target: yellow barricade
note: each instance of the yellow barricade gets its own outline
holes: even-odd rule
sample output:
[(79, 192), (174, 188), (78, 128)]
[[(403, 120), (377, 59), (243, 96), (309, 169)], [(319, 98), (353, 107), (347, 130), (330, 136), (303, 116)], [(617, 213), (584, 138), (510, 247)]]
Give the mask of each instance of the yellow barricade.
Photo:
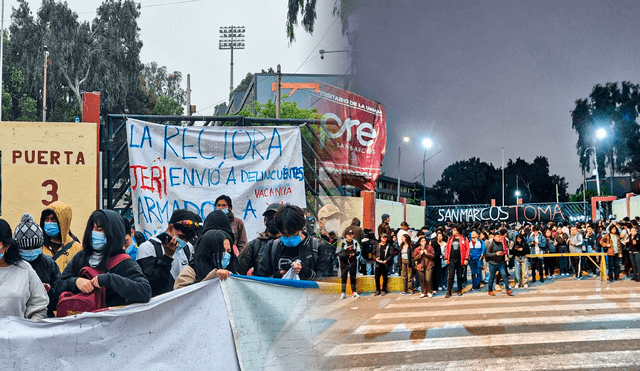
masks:
[[(535, 254), (525, 255), (529, 258), (539, 258), (562, 257), (581, 257), (585, 256), (598, 268), (600, 272), (600, 276), (601, 280), (606, 282), (608, 280), (606, 262), (606, 253), (549, 253), (545, 254)], [(591, 257), (600, 257), (600, 264), (596, 263)]]

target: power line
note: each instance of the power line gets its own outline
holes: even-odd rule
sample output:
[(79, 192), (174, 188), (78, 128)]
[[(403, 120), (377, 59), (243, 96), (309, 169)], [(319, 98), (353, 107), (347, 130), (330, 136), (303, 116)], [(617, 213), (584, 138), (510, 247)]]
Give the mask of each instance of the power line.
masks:
[(328, 33), (336, 22), (338, 18), (336, 17), (331, 25), (327, 30), (323, 36), (303, 62), (294, 73), (294, 74), (298, 72), (299, 68), (300, 69), (316, 50), (320, 44), (324, 39), (327, 35)]

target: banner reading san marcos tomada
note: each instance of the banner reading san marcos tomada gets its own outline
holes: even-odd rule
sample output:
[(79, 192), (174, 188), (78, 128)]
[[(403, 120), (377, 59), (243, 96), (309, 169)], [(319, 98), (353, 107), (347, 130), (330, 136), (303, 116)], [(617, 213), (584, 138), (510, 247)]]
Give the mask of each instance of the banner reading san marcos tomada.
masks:
[(298, 127), (271, 126), (267, 127), (185, 127), (155, 124), (129, 118), (127, 122), (127, 130), (133, 213), (136, 229), (141, 230), (149, 237), (166, 228), (169, 219), (174, 209), (188, 209), (198, 214), (204, 219), (215, 207), (215, 199), (222, 194), (232, 198), (234, 215), (243, 220), (248, 234), (254, 236), (264, 229), (262, 214), (270, 203), (289, 203), (304, 207), (304, 173), (302, 161), (300, 131)]

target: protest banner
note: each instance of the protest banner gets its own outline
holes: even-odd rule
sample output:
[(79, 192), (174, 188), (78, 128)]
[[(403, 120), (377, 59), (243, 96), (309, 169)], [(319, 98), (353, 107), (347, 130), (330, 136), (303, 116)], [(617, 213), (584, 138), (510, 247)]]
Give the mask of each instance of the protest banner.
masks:
[(243, 370), (324, 369), (324, 355), (333, 344), (326, 339), (336, 337), (326, 330), (335, 322), (331, 317), (342, 311), (335, 304), (335, 295), (320, 287), (328, 283), (234, 276), (223, 282), (216, 279), (199, 283), (152, 298), (149, 303), (132, 305), (96, 313), (84, 313), (74, 316), (33, 321), (15, 317), (0, 318), (0, 347), (6, 351), (0, 359), (0, 370), (107, 370)]
[(466, 205), (444, 206), (433, 206), (427, 207), (427, 224), (444, 223), (449, 222), (458, 223), (465, 222), (469, 223), (482, 222), (496, 222), (545, 223), (550, 221), (559, 222), (566, 222), (583, 216), (579, 213), (576, 215), (574, 208), (568, 207), (567, 203), (550, 203), (548, 204), (524, 204), (504, 206)]
[(287, 203), (304, 207), (304, 174), (301, 150), (300, 128), (296, 127), (186, 127), (159, 125), (129, 118), (127, 122), (127, 129), (133, 212), (136, 228), (149, 237), (166, 228), (169, 219), (174, 209), (189, 209), (204, 218), (215, 209), (215, 198), (224, 194), (232, 198), (234, 215), (243, 220), (247, 231), (247, 236), (251, 239), (264, 229), (262, 214), (271, 203)]

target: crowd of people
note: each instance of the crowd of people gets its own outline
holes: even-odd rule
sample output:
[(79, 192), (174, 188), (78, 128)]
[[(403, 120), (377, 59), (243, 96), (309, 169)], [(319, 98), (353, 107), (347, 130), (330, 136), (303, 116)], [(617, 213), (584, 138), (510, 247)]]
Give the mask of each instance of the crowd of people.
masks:
[[(271, 204), (263, 214), (264, 230), (249, 240), (242, 220), (233, 215), (231, 198), (222, 194), (215, 202), (216, 209), (204, 218), (188, 210), (178, 209), (173, 212), (164, 231), (148, 239), (134, 230), (131, 221), (111, 210), (95, 210), (87, 220), (84, 235), (80, 238), (71, 232), (71, 207), (58, 200), (42, 210), (38, 224), (30, 214), (25, 214), (14, 230), (0, 218), (0, 317), (15, 316), (32, 319), (71, 315), (79, 312), (148, 301), (153, 297), (199, 282), (217, 278), (225, 280), (232, 274), (311, 280), (331, 276), (341, 276), (341, 299), (345, 299), (348, 280), (354, 297), (359, 297), (356, 275), (375, 275), (376, 295), (387, 295), (389, 275), (400, 275), (403, 283), (402, 295), (412, 295), (418, 290), (421, 297), (432, 297), (442, 290), (448, 298), (454, 291), (461, 296), (471, 273), (471, 290), (480, 290), (484, 285), (491, 296), (503, 286), (508, 295), (514, 294), (509, 283), (511, 269), (516, 287), (528, 288), (529, 283), (573, 274), (577, 280), (598, 274), (598, 266), (585, 257), (544, 257), (547, 253), (605, 252), (610, 281), (629, 276), (640, 282), (640, 239), (638, 219), (568, 225), (550, 222), (546, 225), (511, 223), (444, 224), (433, 229), (412, 230), (405, 221), (397, 231), (389, 227), (390, 217), (385, 213), (376, 231), (361, 228), (359, 218), (354, 218), (349, 226), (340, 231), (344, 215), (335, 205), (326, 205), (319, 210), (317, 220), (298, 206)], [(103, 299), (96, 306), (77, 311), (68, 309), (72, 299), (85, 304), (90, 294)]]

